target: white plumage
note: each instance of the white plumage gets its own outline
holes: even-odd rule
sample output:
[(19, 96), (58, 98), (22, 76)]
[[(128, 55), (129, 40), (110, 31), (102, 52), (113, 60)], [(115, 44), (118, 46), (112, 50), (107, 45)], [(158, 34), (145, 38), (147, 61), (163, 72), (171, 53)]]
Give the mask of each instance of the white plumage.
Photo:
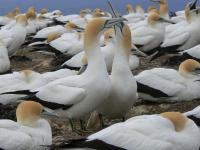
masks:
[(173, 69), (157, 68), (152, 69), (141, 72), (140, 74), (136, 76), (136, 79), (138, 83), (139, 89), (138, 87), (139, 97), (145, 100), (153, 101), (157, 102), (161, 102), (165, 101), (169, 102), (182, 101), (186, 101), (196, 99), (200, 97), (198, 90), (200, 88), (199, 81), (199, 77), (197, 73), (195, 73), (195, 69), (197, 69), (200, 67), (199, 63), (193, 60), (187, 60), (181, 64), (179, 68), (179, 72)]
[(37, 103), (33, 102), (29, 101), (31, 102), (24, 102), (19, 105), (16, 111), (17, 118), (17, 122), (15, 122), (11, 120), (0, 120), (0, 148), (5, 149), (14, 150), (20, 150), (24, 149), (29, 150), (34, 150), (36, 149), (41, 150), (46, 148), (41, 145), (48, 145), (52, 144), (52, 135), (51, 128), (48, 122), (45, 120), (39, 117), (39, 116), (43, 109), (41, 105)]

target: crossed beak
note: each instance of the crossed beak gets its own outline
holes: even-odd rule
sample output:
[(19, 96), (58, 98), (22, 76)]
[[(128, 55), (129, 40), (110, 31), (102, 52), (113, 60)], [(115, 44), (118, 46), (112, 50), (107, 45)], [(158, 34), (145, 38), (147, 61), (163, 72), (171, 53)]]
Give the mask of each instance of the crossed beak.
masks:
[(103, 28), (109, 28), (113, 27), (113, 26), (125, 21), (128, 21), (124, 18), (120, 17), (121, 18), (113, 18), (106, 20), (106, 21)]

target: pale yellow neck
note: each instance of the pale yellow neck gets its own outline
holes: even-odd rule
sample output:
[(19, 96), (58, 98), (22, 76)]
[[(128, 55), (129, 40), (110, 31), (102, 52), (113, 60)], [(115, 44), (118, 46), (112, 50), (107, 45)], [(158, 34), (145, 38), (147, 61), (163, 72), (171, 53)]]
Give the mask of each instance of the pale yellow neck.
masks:
[(168, 14), (168, 5), (166, 4), (162, 4), (161, 3), (159, 12), (161, 16), (166, 16), (164, 15)]

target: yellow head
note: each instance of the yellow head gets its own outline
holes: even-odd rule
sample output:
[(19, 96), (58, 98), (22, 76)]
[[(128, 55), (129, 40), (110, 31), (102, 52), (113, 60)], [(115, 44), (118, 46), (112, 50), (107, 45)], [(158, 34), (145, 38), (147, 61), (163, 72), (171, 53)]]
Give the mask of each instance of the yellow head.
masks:
[(84, 37), (84, 44), (85, 48), (83, 49), (86, 49), (86, 47), (91, 46), (92, 46), (98, 35), (103, 29), (104, 25), (106, 21), (106, 20), (100, 18), (96, 18), (94, 19), (87, 24), (84, 35), (85, 39)]
[(15, 16), (20, 14), (21, 12), (20, 8), (18, 7), (17, 6), (14, 10)]
[(158, 9), (154, 6), (149, 6), (147, 12), (149, 13), (154, 12), (159, 13)]
[(159, 14), (158, 14), (154, 12), (155, 13), (151, 13), (148, 18), (148, 24), (153, 25), (157, 22), (160, 18)]
[(141, 5), (137, 5), (135, 9), (136, 9), (136, 13), (140, 13), (143, 14), (145, 12)]
[(122, 18), (115, 18), (107, 19), (107, 20), (103, 18), (96, 18), (92, 19), (87, 25), (84, 33), (84, 49), (87, 54), (87, 50), (94, 48), (95, 47), (93, 46), (98, 47), (98, 43), (101, 35), (103, 31), (106, 31), (104, 30), (112, 27), (113, 27), (113, 25), (117, 24), (125, 20)]
[(21, 73), (25, 75), (25, 77), (30, 77), (28, 76), (32, 75), (33, 71), (31, 70), (23, 70), (19, 73)]
[(24, 26), (28, 25), (27, 17), (24, 15), (20, 15), (16, 17), (16, 22)]
[(31, 9), (30, 7), (29, 9), (26, 13), (26, 17), (29, 19), (36, 19), (36, 14), (33, 8)]
[(126, 10), (128, 13), (129, 14), (134, 12), (133, 8), (131, 4), (127, 4), (126, 6)]
[(190, 77), (192, 74), (196, 69), (200, 69), (200, 63), (198, 61), (191, 59), (189, 59), (185, 61), (180, 64), (179, 69), (179, 73), (182, 75), (186, 77)]
[(99, 8), (97, 8), (93, 11), (96, 12), (103, 13), (103, 10)]
[(188, 120), (189, 119), (182, 114), (178, 112), (164, 112), (166, 113), (162, 113), (161, 116), (171, 121), (174, 126), (176, 132), (182, 132), (180, 131), (184, 130), (185, 127)]
[(48, 9), (44, 8), (40, 10), (40, 12), (42, 15), (48, 13)]
[(40, 104), (36, 102), (32, 101), (25, 101), (21, 103), (20, 103), (17, 108), (16, 111), (17, 122), (23, 125), (27, 126), (31, 126), (31, 127), (35, 126), (37, 121), (38, 121), (39, 118), (40, 120), (40, 115), (43, 109), (43, 106)]
[(30, 11), (34, 11), (35, 12), (36, 11), (35, 7), (32, 6), (28, 8), (27, 12)]
[(49, 43), (56, 39), (60, 37), (60, 34), (56, 32), (53, 32), (49, 34), (47, 38), (47, 42)]
[(116, 38), (118, 39), (117, 42), (117, 43), (121, 43), (120, 44), (125, 51), (125, 53), (128, 59), (132, 48), (132, 40), (131, 31), (128, 25), (126, 24), (124, 24), (123, 29), (122, 27), (121, 32), (119, 36), (117, 31), (116, 34)]
[(190, 13), (190, 9), (187, 5), (185, 8), (185, 16), (188, 23), (191, 23), (192, 21), (192, 17)]
[(94, 11), (93, 16), (94, 18), (98, 17), (102, 17), (106, 15), (105, 14), (100, 8), (96, 8)]
[(65, 24), (65, 28), (69, 30), (73, 30), (73, 29), (77, 28), (77, 25), (72, 22), (69, 22)]

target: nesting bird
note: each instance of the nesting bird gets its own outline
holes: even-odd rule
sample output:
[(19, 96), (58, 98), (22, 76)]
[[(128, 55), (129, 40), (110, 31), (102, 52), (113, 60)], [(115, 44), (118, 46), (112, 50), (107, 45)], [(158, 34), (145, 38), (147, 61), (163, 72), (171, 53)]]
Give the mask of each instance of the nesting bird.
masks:
[(13, 27), (9, 29), (5, 29), (4, 31), (4, 29), (0, 30), (0, 34), (2, 41), (6, 46), (8, 50), (8, 55), (11, 56), (18, 50), (25, 41), (26, 36), (27, 32), (26, 31), (26, 27), (28, 24), (27, 17), (23, 15), (20, 15), (16, 17), (16, 23)]
[(31, 101), (27, 101), (29, 102), (23, 102), (19, 104), (16, 110), (17, 123), (11, 120), (0, 120), (0, 148), (3, 149), (11, 149), (20, 150), (25, 149), (34, 150), (36, 149), (41, 150), (45, 148), (41, 145), (51, 145), (52, 143), (52, 133), (51, 128), (48, 122), (40, 117), (43, 110), (43, 106), (41, 104)]
[(160, 102), (174, 102), (187, 101), (199, 98), (200, 96), (198, 91), (199, 87), (199, 73), (200, 63), (194, 60), (190, 59), (188, 59), (180, 64), (179, 69), (178, 71), (174, 70), (175, 69), (155, 68), (150, 70), (146, 70), (137, 75), (136, 78), (138, 84), (138, 88), (139, 98), (149, 101)]
[(100, 131), (89, 136), (85, 139), (70, 141), (60, 145), (60, 149), (65, 149), (63, 148), (71, 149), (75, 148), (80, 149), (90, 148), (91, 149), (99, 149), (103, 148), (108, 149), (125, 150), (123, 149), (132, 150), (144, 150), (148, 149), (153, 150), (157, 149), (162, 150), (170, 149), (179, 150), (195, 150), (199, 149), (200, 143), (199, 144), (200, 136), (199, 129), (197, 125), (190, 119), (186, 117), (182, 114), (178, 112), (167, 112), (157, 115), (147, 115), (134, 117), (122, 123), (118, 123)]

